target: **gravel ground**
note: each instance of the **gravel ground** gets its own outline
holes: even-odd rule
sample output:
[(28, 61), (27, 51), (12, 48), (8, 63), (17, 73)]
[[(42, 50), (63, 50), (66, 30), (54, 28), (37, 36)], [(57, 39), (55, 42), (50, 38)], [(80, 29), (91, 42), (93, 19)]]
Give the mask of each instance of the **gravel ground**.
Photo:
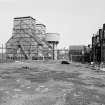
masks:
[(35, 62), (30, 61), (26, 62), (18, 62), (7, 64), (0, 64), (0, 105), (105, 105), (105, 99), (104, 101), (105, 95), (105, 72), (93, 70), (88, 64), (72, 63), (67, 65), (61, 64), (59, 63), (61, 62)]

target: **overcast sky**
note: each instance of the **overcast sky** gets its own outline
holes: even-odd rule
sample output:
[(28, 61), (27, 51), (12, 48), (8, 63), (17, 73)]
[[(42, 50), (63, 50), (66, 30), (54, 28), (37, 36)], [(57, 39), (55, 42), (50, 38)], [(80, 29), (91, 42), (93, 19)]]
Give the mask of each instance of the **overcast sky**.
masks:
[(47, 27), (47, 32), (56, 33), (54, 32), (60, 33), (61, 37), (60, 38), (60, 42), (59, 46), (60, 48), (65, 47), (67, 48), (70, 45), (75, 45), (79, 44), (86, 45), (91, 43), (91, 40), (92, 34), (97, 32), (98, 28), (102, 27), (103, 23), (105, 23), (105, 0), (0, 0), (0, 43), (6, 43), (7, 40), (12, 36), (13, 20), (14, 17), (27, 16), (31, 16), (41, 23), (45, 24)]

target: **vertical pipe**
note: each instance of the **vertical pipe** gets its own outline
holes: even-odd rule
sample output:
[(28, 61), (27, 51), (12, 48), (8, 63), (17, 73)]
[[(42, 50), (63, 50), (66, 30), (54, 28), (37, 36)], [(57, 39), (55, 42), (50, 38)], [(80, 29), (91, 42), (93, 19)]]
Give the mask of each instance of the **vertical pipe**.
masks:
[(54, 61), (55, 53), (54, 55), (55, 50), (54, 52), (55, 48), (54, 50), (55, 46), (54, 48), (55, 43), (53, 41), (52, 45), (53, 43), (53, 59)]
[(71, 63), (72, 61), (72, 53), (71, 55)]
[(3, 62), (3, 43), (2, 45), (2, 64)]
[(5, 50), (6, 62), (7, 64), (7, 47), (6, 45)]
[(38, 55), (39, 51), (38, 53), (39, 48), (38, 50), (39, 46), (37, 44), (37, 61), (38, 59)]
[(65, 59), (67, 59), (66, 50), (65, 48)]
[(22, 63), (22, 52), (20, 50), (20, 60)]

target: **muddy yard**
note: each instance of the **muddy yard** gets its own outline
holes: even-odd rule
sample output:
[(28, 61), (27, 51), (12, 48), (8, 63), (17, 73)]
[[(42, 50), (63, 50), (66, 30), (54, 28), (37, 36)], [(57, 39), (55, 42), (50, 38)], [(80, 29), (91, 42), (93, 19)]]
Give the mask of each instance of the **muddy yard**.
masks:
[(105, 72), (99, 71), (98, 72), (91, 68), (90, 65), (86, 64), (74, 63), (66, 65), (62, 64), (59, 63), (61, 62), (34, 62), (31, 61), (27, 62), (18, 62), (6, 64), (0, 64), (0, 105), (105, 105)]

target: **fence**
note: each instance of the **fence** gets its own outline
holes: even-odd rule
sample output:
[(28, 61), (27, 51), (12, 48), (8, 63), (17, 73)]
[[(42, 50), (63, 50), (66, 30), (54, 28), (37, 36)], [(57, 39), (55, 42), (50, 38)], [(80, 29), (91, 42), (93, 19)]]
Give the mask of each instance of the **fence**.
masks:
[[(9, 50), (4, 46), (2, 45), (0, 48), (0, 63), (7, 63), (17, 61), (22, 61), (30, 59), (31, 60), (53, 60), (53, 56), (55, 56), (56, 59), (54, 60), (58, 60), (65, 59), (69, 60), (70, 56), (69, 58), (69, 50), (67, 49), (58, 49), (53, 51), (53, 50), (48, 51), (47, 49), (46, 51), (44, 50), (46, 53), (44, 56), (40, 54), (40, 51), (38, 51), (35, 53), (31, 53), (31, 55), (29, 55), (29, 53), (24, 52), (26, 53), (24, 54), (22, 51), (21, 51), (17, 53), (11, 52), (6, 51)], [(25, 54), (27, 55), (31, 56), (27, 59), (25, 56)], [(51, 53), (48, 53), (49, 52)]]

